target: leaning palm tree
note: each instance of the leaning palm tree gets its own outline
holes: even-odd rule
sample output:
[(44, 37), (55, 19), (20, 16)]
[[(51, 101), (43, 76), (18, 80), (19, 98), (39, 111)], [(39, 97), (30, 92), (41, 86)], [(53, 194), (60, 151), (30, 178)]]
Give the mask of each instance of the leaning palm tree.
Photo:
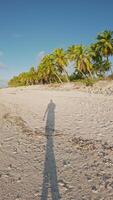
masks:
[(51, 55), (46, 55), (42, 60), (38, 68), (38, 76), (39, 80), (43, 82), (44, 83), (50, 83), (54, 81), (55, 81), (59, 80), (57, 81), (62, 82), (57, 70), (53, 62), (53, 55), (49, 54)]
[(53, 61), (56, 67), (61, 74), (64, 73), (65, 73), (66, 78), (69, 83), (69, 78), (68, 73), (66, 69), (66, 68), (68, 64), (68, 62), (67, 57), (65, 51), (61, 48), (56, 49), (52, 54), (53, 56)]
[(75, 61), (77, 57), (78, 47), (78, 45), (73, 45), (69, 47), (68, 46), (67, 53), (67, 57), (69, 61)]
[(91, 61), (91, 57), (88, 51), (88, 48), (85, 47), (81, 45), (75, 45), (73, 46), (68, 48), (67, 53), (70, 60), (70, 61), (74, 61), (75, 63), (75, 70), (76, 70), (83, 74), (83, 76), (85, 75), (86, 77), (86, 74), (90, 74), (91, 78), (92, 76), (92, 71), (93, 67)]
[(92, 71), (93, 67), (91, 62), (91, 58), (89, 54), (88, 53), (87, 48), (82, 46), (79, 46), (78, 49), (78, 55), (77, 56), (76, 63), (78, 70), (79, 71), (85, 74), (88, 74), (86, 73), (90, 74), (91, 78), (92, 76)]

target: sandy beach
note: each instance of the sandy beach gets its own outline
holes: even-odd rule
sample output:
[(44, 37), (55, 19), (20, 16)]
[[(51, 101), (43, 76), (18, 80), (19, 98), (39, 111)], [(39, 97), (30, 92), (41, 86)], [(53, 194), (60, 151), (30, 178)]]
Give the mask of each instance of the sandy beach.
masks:
[(34, 86), (28, 87), (0, 89), (0, 172), (0, 200), (50, 200), (104, 200), (104, 199), (109, 200), (113, 199), (113, 96), (111, 95), (96, 94), (74, 90), (65, 90), (45, 89), (44, 87)]

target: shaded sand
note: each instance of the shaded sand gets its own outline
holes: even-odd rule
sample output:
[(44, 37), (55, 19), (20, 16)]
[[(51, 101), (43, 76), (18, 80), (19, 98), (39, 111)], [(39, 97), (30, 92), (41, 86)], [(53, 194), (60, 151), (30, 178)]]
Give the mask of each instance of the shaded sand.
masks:
[(4, 89), (0, 90), (0, 196), (1, 194), (0, 200), (60, 200), (112, 200), (113, 198), (113, 96), (105, 96), (101, 94), (95, 94), (83, 93), (76, 90), (64, 91), (66, 90), (49, 90), (36, 86), (29, 87), (15, 88)]

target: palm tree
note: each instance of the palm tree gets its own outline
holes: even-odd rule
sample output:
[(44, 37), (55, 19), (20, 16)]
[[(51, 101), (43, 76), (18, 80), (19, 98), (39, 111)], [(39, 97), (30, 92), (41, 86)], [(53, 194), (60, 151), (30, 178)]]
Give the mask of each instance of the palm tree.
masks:
[(105, 31), (100, 33), (100, 34), (97, 35), (97, 45), (96, 43), (98, 51), (100, 51), (101, 55), (107, 58), (106, 59), (108, 62), (108, 57), (111, 55), (113, 55), (113, 31), (109, 31), (105, 30)]
[(88, 51), (88, 48), (85, 47), (81, 45), (75, 45), (73, 46), (68, 48), (67, 52), (68, 56), (71, 61), (75, 61), (75, 69), (82, 73), (84, 75), (88, 74), (86, 73), (90, 74), (91, 78), (92, 76), (92, 71), (93, 67), (91, 61), (91, 57)]
[(77, 53), (78, 47), (77, 49), (78, 45), (73, 45), (69, 47), (68, 46), (67, 53), (67, 58), (71, 61), (75, 61), (77, 57)]
[(61, 74), (64, 73), (65, 73), (67, 81), (69, 82), (69, 76), (67, 70), (66, 72), (67, 63), (68, 65), (68, 61), (65, 51), (61, 48), (56, 49), (52, 54), (53, 56), (53, 61), (55, 66)]
[(106, 57), (105, 54), (101, 53), (104, 51), (104, 47), (103, 46), (100, 42), (96, 42), (96, 43), (90, 45), (89, 49), (89, 53), (92, 59), (93, 69), (94, 69), (93, 71), (96, 76), (104, 76), (106, 71), (110, 70), (111, 68), (111, 64), (108, 59), (108, 55), (107, 54), (107, 59), (103, 59), (103, 57)]
[(54, 63), (53, 62), (53, 55), (49, 54), (51, 55), (46, 55), (42, 60), (38, 68), (38, 74), (39, 80), (40, 80), (44, 83), (50, 83), (54, 81), (56, 81), (56, 79), (61, 82), (62, 82), (60, 78), (56, 68), (55, 67)]
[(93, 68), (93, 73), (97, 78), (98, 75), (98, 71), (99, 73), (100, 74), (101, 74), (102, 68), (103, 67), (102, 64), (102, 57), (98, 49), (98, 45), (95, 43), (93, 44), (91, 44), (88, 49), (89, 54), (92, 60)]

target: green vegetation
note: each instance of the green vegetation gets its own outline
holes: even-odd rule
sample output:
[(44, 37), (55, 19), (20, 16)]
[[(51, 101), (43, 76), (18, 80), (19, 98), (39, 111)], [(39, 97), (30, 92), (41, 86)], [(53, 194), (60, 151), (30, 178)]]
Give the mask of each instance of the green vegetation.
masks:
[[(71, 46), (66, 50), (59, 48), (54, 51), (50, 54), (44, 56), (41, 61), (37, 68), (31, 67), (31, 68), (28, 72), (24, 72), (18, 75), (19, 76), (15, 76), (8, 82), (9, 86), (20, 86), (27, 85), (40, 84), (59, 83), (73, 81), (79, 80), (83, 81), (86, 85), (92, 85), (95, 81), (96, 80), (100, 78), (105, 77), (106, 73), (106, 72), (110, 71), (112, 66), (109, 60), (109, 56), (113, 56), (113, 32), (111, 31), (107, 31), (107, 30), (97, 35), (95, 43), (94, 43), (89, 46), (77, 45), (73, 45)], [(74, 63), (74, 73), (69, 75), (67, 70), (69, 65), (69, 63)]]

